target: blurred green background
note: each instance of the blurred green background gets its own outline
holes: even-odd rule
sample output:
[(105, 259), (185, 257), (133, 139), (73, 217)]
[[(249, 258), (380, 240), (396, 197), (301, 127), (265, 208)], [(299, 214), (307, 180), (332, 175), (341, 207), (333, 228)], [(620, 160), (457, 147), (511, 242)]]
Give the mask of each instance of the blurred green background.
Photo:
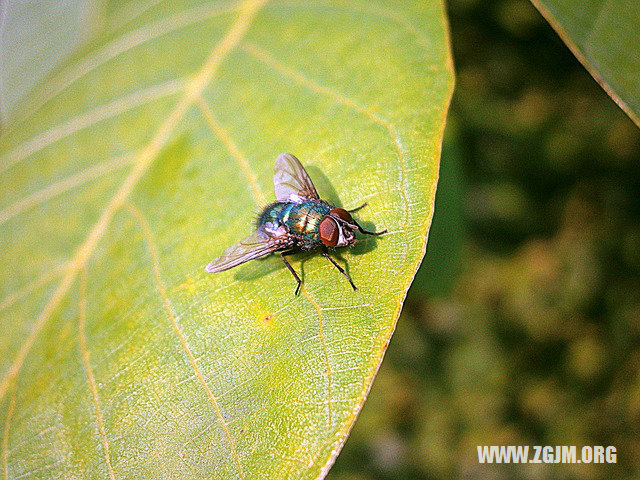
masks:
[[(409, 295), (382, 367), (358, 421), (328, 478), (338, 480), (449, 478), (508, 479), (514, 478), (555, 479), (637, 478), (640, 471), (640, 160), (640, 131), (602, 90), (527, 0), (448, 0), (457, 82), (445, 141), (435, 215), (426, 256)], [(477, 460), (476, 445), (578, 445), (614, 445), (618, 451), (618, 465), (479, 465)]]

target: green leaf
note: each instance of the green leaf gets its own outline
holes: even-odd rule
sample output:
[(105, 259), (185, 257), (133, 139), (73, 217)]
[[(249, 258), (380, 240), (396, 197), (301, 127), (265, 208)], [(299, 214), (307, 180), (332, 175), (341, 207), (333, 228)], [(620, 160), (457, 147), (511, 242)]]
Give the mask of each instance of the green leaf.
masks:
[(588, 0), (577, 3), (571, 0), (531, 0), (534, 4), (591, 74), (636, 124), (640, 127), (640, 50), (640, 3), (636, 0)]
[[(0, 462), (5, 478), (322, 478), (337, 455), (365, 399), (394, 328), (408, 288), (422, 258), (433, 207), (444, 121), (454, 81), (442, 2), (275, 1), (247, 0), (236, 3), (163, 2), (150, 0), (137, 7), (107, 5), (104, 33), (34, 92), (20, 118), (0, 140), (0, 326)], [(390, 230), (387, 236), (362, 238), (356, 247), (336, 255), (360, 288), (355, 293), (335, 268), (319, 255), (298, 255), (291, 261), (306, 283), (299, 297), (294, 296), (295, 281), (276, 256), (215, 275), (205, 274), (204, 266), (227, 247), (250, 234), (258, 207), (274, 200), (272, 180), (275, 157), (286, 150), (297, 155), (307, 167), (322, 197), (350, 208), (368, 202), (356, 215), (366, 227)]]

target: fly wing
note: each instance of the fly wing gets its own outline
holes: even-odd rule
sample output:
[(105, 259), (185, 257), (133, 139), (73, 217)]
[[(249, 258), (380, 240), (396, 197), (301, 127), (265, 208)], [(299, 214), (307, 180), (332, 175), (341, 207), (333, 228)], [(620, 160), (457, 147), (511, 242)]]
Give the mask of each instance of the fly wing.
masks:
[(225, 271), (248, 261), (263, 257), (273, 252), (278, 248), (278, 243), (262, 231), (258, 229), (255, 233), (225, 250), (222, 254), (207, 265), (205, 271), (209, 273), (216, 273)]
[(319, 199), (316, 189), (311, 179), (298, 159), (294, 156), (287, 153), (283, 153), (277, 159), (275, 164), (274, 185), (275, 195), (278, 202), (300, 202), (311, 199)]

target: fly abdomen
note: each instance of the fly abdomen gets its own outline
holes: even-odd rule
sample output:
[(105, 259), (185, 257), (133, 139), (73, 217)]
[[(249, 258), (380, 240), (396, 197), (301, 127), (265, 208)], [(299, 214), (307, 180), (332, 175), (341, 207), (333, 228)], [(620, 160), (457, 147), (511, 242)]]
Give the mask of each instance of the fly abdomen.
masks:
[(297, 239), (297, 243), (299, 247), (305, 250), (310, 249), (320, 244), (319, 229), (319, 224), (332, 207), (321, 201), (306, 201), (301, 203), (291, 202), (276, 202), (269, 205), (264, 209), (259, 218), (257, 224), (258, 227), (268, 227), (268, 231), (273, 232), (277, 231), (283, 225), (289, 233)]
[(295, 204), (287, 202), (274, 202), (265, 207), (258, 218), (256, 227), (261, 227), (269, 223), (275, 228), (286, 223), (282, 218), (287, 217), (291, 209)]

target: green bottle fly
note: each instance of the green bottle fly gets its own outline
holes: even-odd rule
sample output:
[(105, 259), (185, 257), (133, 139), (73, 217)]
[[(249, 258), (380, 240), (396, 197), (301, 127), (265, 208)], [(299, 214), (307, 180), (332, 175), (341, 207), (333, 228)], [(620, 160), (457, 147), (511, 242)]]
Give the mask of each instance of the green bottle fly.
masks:
[[(289, 154), (281, 154), (275, 162), (274, 188), (277, 201), (265, 207), (258, 219), (255, 233), (229, 248), (207, 266), (205, 270), (210, 273), (222, 272), (253, 259), (260, 258), (275, 252), (279, 252), (283, 261), (294, 277), (297, 283), (295, 294), (299, 293), (302, 281), (285, 257), (298, 252), (321, 248), (321, 252), (349, 281), (355, 291), (357, 288), (348, 273), (330, 257), (328, 249), (353, 245), (356, 241), (355, 231), (370, 235), (379, 235), (387, 232), (367, 232), (352, 217), (349, 211), (335, 207), (320, 198), (309, 176), (297, 158)], [(362, 206), (350, 211), (358, 210)]]

